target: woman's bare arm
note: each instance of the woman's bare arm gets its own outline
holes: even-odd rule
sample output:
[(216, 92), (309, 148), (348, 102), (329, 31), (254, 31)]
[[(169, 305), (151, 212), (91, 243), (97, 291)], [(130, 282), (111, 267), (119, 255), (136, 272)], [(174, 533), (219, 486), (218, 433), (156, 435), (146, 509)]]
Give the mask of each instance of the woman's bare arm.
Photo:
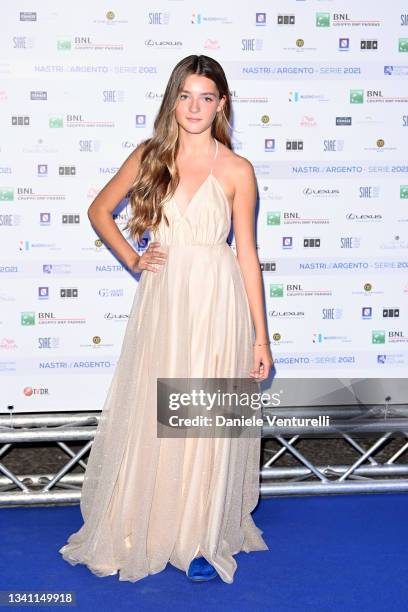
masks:
[(268, 332), (265, 318), (263, 294), (263, 286), (259, 260), (257, 255), (254, 229), (255, 221), (256, 191), (256, 183), (254, 171), (251, 163), (246, 158), (241, 158), (234, 169), (235, 185), (235, 193), (233, 201), (233, 217), (234, 231), (238, 261), (243, 275), (250, 308), (255, 328), (256, 342), (261, 343), (268, 342)]
[(118, 256), (125, 266), (131, 269), (138, 260), (139, 256), (136, 252), (129, 244), (122, 234), (112, 217), (112, 213), (119, 203), (126, 195), (131, 187), (139, 170), (141, 153), (143, 145), (139, 145), (127, 158), (123, 163), (116, 174), (112, 178), (103, 188), (96, 197), (88, 209), (88, 216), (94, 228), (105, 244)]

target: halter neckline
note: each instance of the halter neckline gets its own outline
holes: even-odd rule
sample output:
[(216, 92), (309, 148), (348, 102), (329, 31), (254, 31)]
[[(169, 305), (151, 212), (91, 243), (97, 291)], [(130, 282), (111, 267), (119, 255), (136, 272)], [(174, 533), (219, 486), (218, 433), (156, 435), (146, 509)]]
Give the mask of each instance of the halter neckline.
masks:
[(214, 138), (215, 143), (216, 147), (216, 151), (214, 156), (213, 159), (212, 165), (210, 170), (210, 174), (214, 173), (213, 172), (213, 169), (214, 163), (218, 153), (218, 143), (217, 139)]

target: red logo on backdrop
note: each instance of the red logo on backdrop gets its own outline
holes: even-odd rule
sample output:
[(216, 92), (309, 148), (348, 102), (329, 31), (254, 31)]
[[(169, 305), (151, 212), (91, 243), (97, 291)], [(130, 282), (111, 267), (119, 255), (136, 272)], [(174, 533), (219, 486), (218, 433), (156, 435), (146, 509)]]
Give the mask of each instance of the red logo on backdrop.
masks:
[(49, 389), (46, 387), (35, 387), (35, 388), (27, 386), (28, 387), (24, 387), (23, 392), (25, 396), (31, 396), (35, 395), (40, 396), (44, 396), (49, 394)]

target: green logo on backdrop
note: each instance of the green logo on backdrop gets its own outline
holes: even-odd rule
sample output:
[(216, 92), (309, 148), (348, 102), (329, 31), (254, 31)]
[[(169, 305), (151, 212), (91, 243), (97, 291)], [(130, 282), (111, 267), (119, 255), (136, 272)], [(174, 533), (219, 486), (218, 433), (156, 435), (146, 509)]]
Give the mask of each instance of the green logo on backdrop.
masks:
[(372, 343), (375, 344), (385, 344), (385, 331), (381, 330), (375, 330), (373, 331), (372, 332)]
[(271, 284), (270, 287), (270, 297), (283, 297), (283, 284)]
[(316, 26), (319, 27), (329, 27), (330, 25), (330, 13), (322, 12), (317, 12), (316, 15)]
[(26, 326), (36, 325), (35, 324), (35, 313), (33, 312), (22, 312), (21, 315), (21, 325)]
[(0, 201), (14, 201), (14, 192), (13, 188), (3, 187), (4, 188), (0, 188)]
[(398, 49), (399, 52), (408, 52), (408, 38), (399, 38)]
[(358, 89), (354, 89), (350, 90), (350, 103), (353, 104), (362, 104), (364, 101), (364, 90)]
[(281, 212), (279, 211), (269, 211), (267, 214), (267, 225), (280, 225), (281, 217)]

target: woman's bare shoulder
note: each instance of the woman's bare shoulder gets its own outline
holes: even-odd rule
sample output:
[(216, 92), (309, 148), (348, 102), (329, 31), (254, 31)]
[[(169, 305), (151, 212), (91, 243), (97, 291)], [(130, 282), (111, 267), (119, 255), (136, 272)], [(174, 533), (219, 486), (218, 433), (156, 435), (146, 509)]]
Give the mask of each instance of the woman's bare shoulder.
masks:
[(254, 174), (253, 164), (246, 158), (240, 155), (233, 151), (223, 144), (221, 142), (221, 148), (223, 159), (225, 165), (225, 169), (230, 173), (242, 175), (250, 175)]

